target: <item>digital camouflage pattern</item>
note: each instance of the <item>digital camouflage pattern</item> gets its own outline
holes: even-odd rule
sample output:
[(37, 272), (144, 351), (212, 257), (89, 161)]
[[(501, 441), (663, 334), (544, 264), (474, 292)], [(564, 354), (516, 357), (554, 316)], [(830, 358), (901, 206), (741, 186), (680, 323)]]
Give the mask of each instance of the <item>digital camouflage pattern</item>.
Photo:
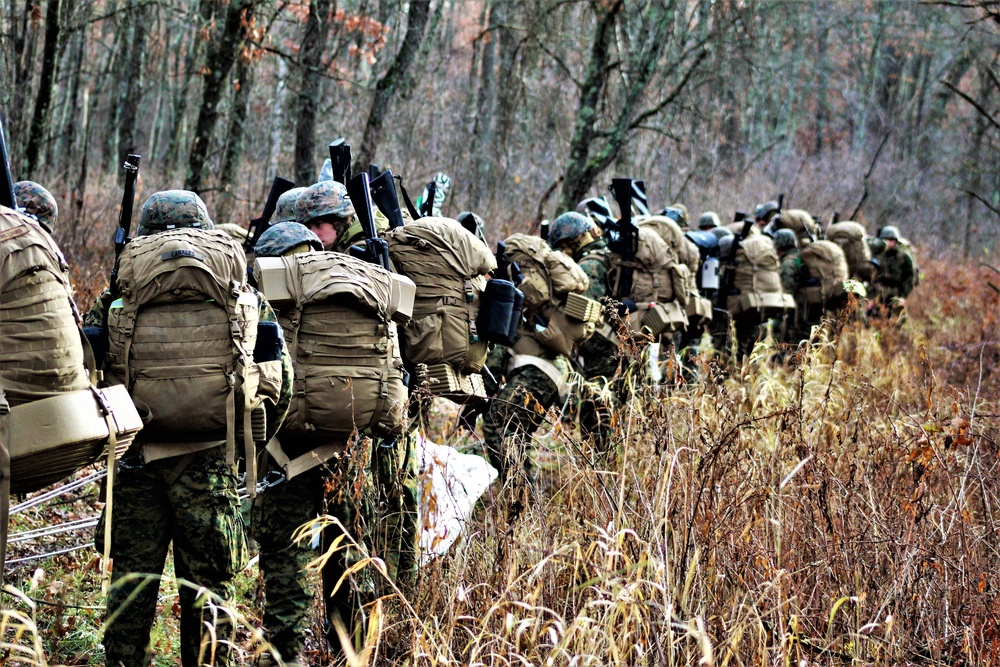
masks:
[(254, 248), (255, 255), (261, 257), (279, 257), (289, 250), (299, 245), (307, 245), (314, 250), (323, 251), (322, 243), (315, 233), (303, 225), (296, 222), (281, 222), (273, 225), (261, 234)]
[[(266, 602), (263, 621), (266, 638), (285, 661), (295, 661), (300, 655), (308, 627), (313, 595), (306, 566), (323, 552), (312, 547), (312, 535), (307, 533), (300, 542), (293, 539), (300, 528), (322, 514), (339, 520), (353, 538), (341, 544), (324, 573), (336, 582), (349, 568), (367, 558), (373, 524), (374, 492), (371, 473), (372, 444), (369, 438), (359, 438), (348, 450), (347, 454), (266, 490), (254, 508), (253, 533), (260, 546), (260, 567), (263, 574)], [(360, 623), (362, 606), (375, 600), (376, 574), (372, 565), (351, 574), (326, 605), (329, 612), (338, 615), (349, 631)], [(283, 449), (292, 457), (305, 453), (306, 449), (291, 442), (282, 442)], [(340, 533), (339, 528), (330, 526), (324, 539), (330, 544)], [(340, 644), (335, 635), (330, 635), (333, 645)]]
[[(233, 661), (225, 641), (232, 641), (234, 629), (225, 613), (217, 612), (217, 604), (234, 604), (235, 594), (233, 579), (247, 562), (245, 527), (241, 516), (236, 469), (226, 466), (224, 446), (195, 453), (175, 481), (171, 482), (182, 457), (164, 458), (137, 468), (129, 468), (127, 458), (115, 480), (111, 557), (113, 561), (112, 584), (107, 603), (107, 623), (103, 641), (108, 665), (141, 667), (154, 657), (147, 648), (156, 611), (159, 586), (171, 541), (181, 606), (180, 645), (183, 665), (232, 665)], [(215, 661), (208, 661), (212, 646), (204, 624), (212, 625), (219, 640), (214, 647)], [(98, 551), (103, 548), (104, 517), (95, 532)]]
[(141, 209), (140, 220), (136, 230), (136, 236), (143, 236), (170, 229), (189, 227), (205, 229), (215, 229), (204, 202), (196, 193), (185, 190), (168, 190), (154, 193), (148, 198)]
[(580, 213), (574, 212), (565, 212), (555, 218), (549, 225), (548, 242), (552, 248), (557, 249), (568, 242), (588, 232), (593, 224), (589, 218)]
[[(802, 268), (802, 263), (797, 246), (784, 251), (781, 255), (782, 259), (779, 268), (779, 273), (783, 291), (789, 294), (794, 295), (798, 289), (801, 278)], [(791, 231), (789, 230), (780, 230), (783, 231)]]
[(773, 239), (774, 247), (779, 253), (790, 248), (797, 248), (798, 245), (797, 238), (794, 231), (785, 228), (777, 230), (774, 234)]
[(14, 192), (17, 205), (24, 209), (25, 213), (35, 217), (50, 233), (55, 227), (58, 220), (58, 205), (52, 194), (44, 186), (32, 181), (21, 181), (14, 184)]
[[(389, 577), (404, 591), (410, 591), (416, 580), (419, 543), (418, 493), (419, 475), (419, 464), (417, 446), (418, 428), (411, 428), (406, 435), (393, 441), (378, 441), (374, 447), (373, 468), (376, 496), (374, 521), (374, 552), (385, 561)], [(417, 425), (419, 421), (415, 420), (410, 424)]]
[(701, 214), (699, 218), (698, 228), (702, 230), (705, 230), (717, 228), (721, 226), (721, 222), (717, 213), (709, 211)]
[(584, 296), (593, 300), (598, 301), (607, 294), (608, 251), (606, 242), (602, 238), (598, 238), (578, 250), (575, 254), (574, 259), (587, 276), (589, 280), (589, 284)]
[(295, 218), (298, 223), (306, 225), (311, 221), (323, 218), (332, 223), (339, 237), (343, 234), (355, 214), (354, 208), (344, 185), (333, 181), (321, 181), (311, 186), (299, 195), (295, 204)]
[(274, 223), (275, 225), (286, 222), (296, 222), (296, 211), (295, 206), (298, 198), (301, 193), (305, 192), (309, 188), (303, 187), (294, 187), (280, 195), (276, 205), (275, 219)]
[(905, 298), (913, 291), (915, 276), (915, 265), (912, 256), (902, 247), (898, 243), (893, 247), (888, 247), (877, 257), (879, 264), (876, 275), (874, 287), (875, 297), (884, 301), (894, 297)]
[[(501, 482), (522, 469), (528, 480), (532, 482), (537, 472), (536, 467), (527, 454), (527, 448), (535, 431), (544, 423), (548, 409), (555, 404), (559, 394), (558, 388), (544, 372), (530, 364), (516, 368), (505, 384), (491, 401), (483, 423), (485, 444), (490, 461), (499, 473)], [(555, 365), (564, 375), (568, 375), (571, 367), (570, 361), (561, 355), (543, 354), (539, 356)]]

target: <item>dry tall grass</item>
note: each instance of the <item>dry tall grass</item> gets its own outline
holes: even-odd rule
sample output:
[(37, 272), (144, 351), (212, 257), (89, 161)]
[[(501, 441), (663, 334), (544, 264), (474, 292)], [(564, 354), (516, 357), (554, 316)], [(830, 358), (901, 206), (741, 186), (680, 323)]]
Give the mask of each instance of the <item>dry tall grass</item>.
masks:
[[(910, 319), (901, 329), (888, 325), (847, 328), (835, 343), (821, 339), (780, 366), (765, 343), (739, 368), (725, 375), (705, 363), (702, 384), (644, 390), (616, 418), (617, 447), (611, 459), (598, 457), (555, 420), (536, 441), (545, 464), (539, 493), (525, 502), (499, 489), (483, 501), (469, 532), (452, 552), (423, 569), (415, 594), (390, 594), (373, 607), (365, 647), (350, 659), (355, 664), (474, 665), (625, 665), (1000, 664), (1000, 575), (995, 517), (1000, 491), (998, 475), (1000, 303), (988, 270), (927, 260), (924, 281), (910, 305)], [(0, 625), (13, 662), (44, 665), (44, 633), (26, 601), (11, 598)], [(247, 659), (260, 648), (253, 633), (242, 631), (238, 638)], [(246, 605), (241, 616), (246, 628), (256, 625), (256, 610)], [(49, 660), (79, 664), (86, 657), (55, 653)]]

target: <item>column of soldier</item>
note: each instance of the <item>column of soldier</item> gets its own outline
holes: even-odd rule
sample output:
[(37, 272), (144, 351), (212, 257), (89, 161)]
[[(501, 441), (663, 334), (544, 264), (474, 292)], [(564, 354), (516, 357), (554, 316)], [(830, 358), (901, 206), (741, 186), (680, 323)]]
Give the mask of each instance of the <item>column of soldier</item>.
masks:
[[(613, 416), (644, 372), (627, 350), (651, 342), (683, 352), (713, 346), (745, 355), (766, 328), (789, 343), (809, 337), (811, 327), (859, 302), (866, 285), (873, 293), (869, 316), (899, 316), (917, 275), (908, 245), (895, 227), (884, 227), (871, 239), (858, 222), (836, 222), (824, 230), (810, 214), (768, 201), (727, 227), (710, 211), (690, 230), (687, 208), (678, 203), (650, 215), (639, 182), (615, 178), (618, 218), (605, 197), (590, 198), (542, 227), (545, 237), (514, 233), (493, 252), (485, 245), (483, 220), (471, 212), (447, 219), (440, 210), (449, 181), (438, 176), (415, 205), (399, 206), (391, 174), (350, 176), (336, 160), (312, 186), (271, 191), (275, 220), (257, 219), (253, 234), (236, 224), (215, 224), (198, 194), (180, 190), (156, 191), (142, 206), (134, 239), (121, 241), (111, 284), (83, 320), (108, 385), (121, 383), (146, 414), (145, 426), (118, 462), (109, 499), (110, 531), (99, 525), (96, 545), (108, 544), (112, 566), (104, 644), (108, 665), (146, 665), (159, 584), (171, 542), (179, 586), (182, 664), (233, 664), (235, 576), (246, 566), (249, 536), (257, 541), (265, 594), (263, 629), (267, 644), (258, 664), (302, 664), (312, 598), (307, 565), (317, 556), (313, 536), (334, 553), (322, 569), (329, 646), (362, 636), (367, 606), (390, 585), (371, 565), (344, 574), (373, 554), (386, 561), (388, 579), (405, 594), (417, 582), (417, 436), (431, 397), (447, 398), (481, 412), (485, 449), (503, 484), (529, 489), (537, 473), (526, 446), (552, 406), (579, 390), (578, 426), (599, 451), (611, 448)], [(56, 202), (41, 185), (24, 181), (15, 188), (21, 212), (0, 208), (0, 231), (5, 259), (22, 232), (41, 237), (56, 225)], [(238, 492), (242, 479), (254, 500), (247, 527)], [(6, 357), (0, 379), (9, 390), (14, 374)], [(4, 295), (11, 278), (0, 273)]]

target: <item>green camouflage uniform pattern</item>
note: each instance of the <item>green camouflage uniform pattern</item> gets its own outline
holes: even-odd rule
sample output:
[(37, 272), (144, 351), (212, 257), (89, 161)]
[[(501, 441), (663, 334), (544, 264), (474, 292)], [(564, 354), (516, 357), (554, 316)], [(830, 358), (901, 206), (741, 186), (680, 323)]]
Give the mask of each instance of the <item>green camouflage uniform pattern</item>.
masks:
[(296, 187), (290, 189), (281, 195), (276, 203), (274, 226), (275, 225), (286, 222), (295, 222), (296, 218), (295, 205), (299, 195), (307, 190), (307, 187)]
[(418, 492), (419, 476), (419, 464), (417, 446), (419, 419), (414, 419), (406, 435), (390, 442), (377, 440), (373, 454), (373, 469), (376, 498), (374, 519), (373, 552), (385, 561), (389, 577), (404, 591), (409, 591), (416, 581), (419, 544)]
[(329, 217), (337, 233), (338, 237), (343, 235), (355, 214), (354, 208), (344, 185), (334, 181), (321, 181), (309, 187), (297, 197), (295, 204), (295, 221), (305, 225), (313, 220)]
[(779, 272), (782, 288), (786, 293), (794, 295), (798, 289), (801, 277), (802, 269), (802, 265), (799, 250), (793, 247), (782, 254), (781, 265), (780, 263)]
[[(301, 653), (308, 628), (313, 596), (306, 566), (324, 552), (313, 548), (311, 535), (296, 542), (293, 538), (299, 528), (322, 514), (338, 520), (349, 532), (357, 546), (347, 541), (331, 556), (331, 561), (323, 570), (324, 588), (330, 590), (349, 568), (369, 557), (368, 547), (371, 538), (374, 495), (371, 472), (372, 441), (361, 437), (350, 447), (345, 455), (265, 490), (253, 510), (253, 534), (260, 547), (260, 566), (263, 576), (266, 603), (263, 618), (266, 638), (285, 661), (295, 661)], [(336, 615), (349, 630), (359, 628), (362, 607), (375, 599), (375, 572), (369, 565), (348, 577), (326, 604), (331, 620)], [(288, 441), (281, 444), (291, 458), (304, 453), (310, 449)], [(337, 526), (324, 529), (323, 544), (331, 544), (342, 533)], [(335, 634), (331, 634), (332, 645), (340, 645)]]
[[(142, 667), (154, 656), (147, 650), (158, 601), (159, 585), (171, 541), (181, 609), (180, 646), (183, 665), (230, 665), (234, 663), (226, 642), (233, 640), (234, 628), (225, 612), (217, 609), (216, 604), (234, 605), (235, 597), (234, 576), (246, 565), (247, 553), (235, 468), (226, 465), (224, 446), (195, 453), (174, 482), (179, 457), (158, 460), (133, 469), (123, 464), (114, 482), (111, 556), (113, 563), (112, 584), (107, 603), (107, 622), (103, 639), (107, 664)], [(96, 533), (96, 547), (103, 550), (104, 524), (103, 516)], [(213, 627), (218, 640), (213, 647), (205, 623)], [(214, 661), (208, 658), (214, 649)]]
[(58, 205), (52, 194), (44, 187), (34, 181), (21, 181), (14, 184), (13, 188), (17, 205), (24, 209), (25, 213), (35, 217), (49, 232), (55, 228), (58, 218)]
[(913, 291), (916, 277), (916, 269), (913, 257), (898, 241), (894, 248), (885, 248), (876, 258), (879, 262), (872, 288), (873, 302), (871, 312), (872, 316), (902, 317), (905, 312), (904, 300)]
[(196, 193), (185, 190), (168, 190), (154, 193), (147, 199), (142, 208), (139, 223), (136, 230), (136, 236), (144, 236), (160, 231), (185, 227), (207, 229), (213, 229), (214, 226), (203, 200)]
[[(525, 365), (514, 370), (497, 394), (491, 401), (483, 423), (486, 448), (490, 461), (498, 471), (501, 483), (521, 469), (529, 481), (534, 479), (537, 468), (526, 452), (532, 436), (545, 421), (547, 411), (556, 403), (559, 395), (558, 388), (544, 372), (531, 365)], [(565, 377), (569, 373), (572, 364), (564, 356), (550, 353), (544, 353), (538, 356), (555, 365)]]
[(294, 222), (281, 222), (273, 225), (263, 232), (254, 247), (254, 254), (259, 257), (279, 257), (289, 250), (299, 245), (307, 244), (314, 250), (323, 251), (322, 244), (318, 236), (305, 226), (293, 221)]

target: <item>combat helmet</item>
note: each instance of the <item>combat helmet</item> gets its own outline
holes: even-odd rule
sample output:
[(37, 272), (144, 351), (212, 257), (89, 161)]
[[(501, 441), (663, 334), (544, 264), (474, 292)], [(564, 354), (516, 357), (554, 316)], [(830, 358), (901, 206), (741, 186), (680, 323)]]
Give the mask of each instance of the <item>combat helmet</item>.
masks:
[(897, 226), (889, 225), (881, 228), (878, 234), (878, 238), (885, 240), (894, 240), (898, 242), (901, 240), (901, 235)]
[(485, 224), (482, 218), (476, 213), (468, 211), (462, 211), (455, 219), (464, 228), (485, 243)]
[(306, 245), (315, 251), (322, 251), (323, 247), (319, 237), (312, 231), (303, 225), (296, 222), (285, 221), (273, 225), (262, 233), (254, 247), (254, 254), (259, 257), (277, 257), (300, 245)]
[(566, 243), (590, 231), (593, 224), (590, 219), (581, 213), (571, 211), (563, 213), (554, 219), (549, 225), (548, 242), (552, 248), (557, 249)]
[(698, 226), (700, 230), (708, 230), (719, 227), (721, 226), (721, 222), (717, 213), (711, 211), (705, 212), (700, 215)]
[(769, 217), (780, 210), (778, 202), (773, 200), (768, 201), (758, 205), (755, 209), (754, 216), (756, 220), (769, 220)]
[(58, 206), (52, 194), (44, 186), (32, 181), (21, 181), (14, 184), (13, 188), (17, 205), (24, 209), (25, 213), (34, 217), (42, 224), (45, 229), (51, 232), (57, 223), (58, 215)]
[(355, 214), (354, 208), (344, 185), (334, 181), (321, 181), (309, 187), (298, 196), (295, 205), (295, 214), (296, 222), (305, 225), (313, 221), (331, 222), (339, 237), (346, 230)]
[(143, 236), (175, 228), (191, 228), (214, 229), (214, 225), (210, 217), (205, 204), (198, 194), (185, 190), (168, 190), (154, 193), (147, 199), (142, 208), (136, 232), (136, 236)]
[(300, 194), (306, 191), (307, 187), (296, 187), (290, 189), (281, 195), (279, 197), (276, 205), (275, 224), (286, 222), (296, 222), (295, 204)]
[(798, 247), (797, 238), (795, 232), (790, 229), (784, 228), (776, 231), (773, 238), (773, 243), (776, 250), (780, 252), (788, 249)]

